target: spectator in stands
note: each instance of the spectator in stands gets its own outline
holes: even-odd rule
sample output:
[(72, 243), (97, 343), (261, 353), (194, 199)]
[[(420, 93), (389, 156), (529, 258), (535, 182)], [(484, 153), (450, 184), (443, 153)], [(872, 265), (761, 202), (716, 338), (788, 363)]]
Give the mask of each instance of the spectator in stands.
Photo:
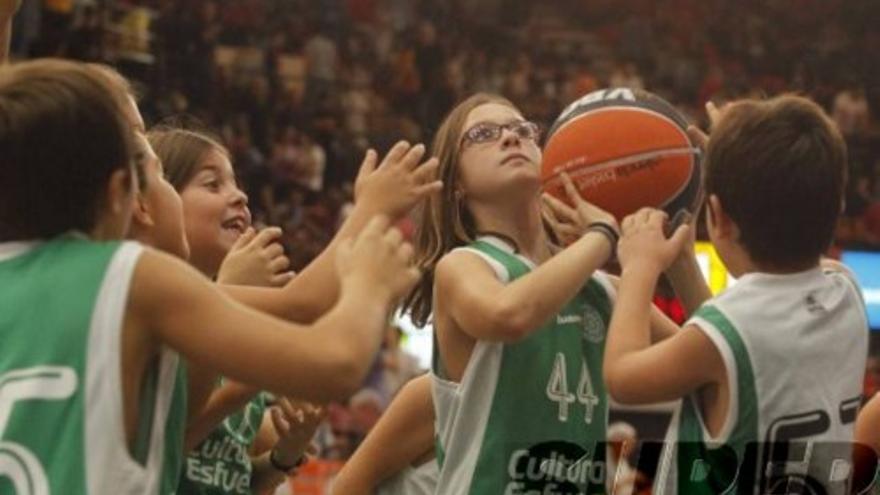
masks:
[[(315, 142), (325, 154), (323, 178), (308, 173), (298, 182), (286, 174), (244, 173), (257, 217), (281, 214), (299, 215), (286, 195), (263, 194), (291, 182), (307, 184), (311, 191), (349, 183), (366, 146), (387, 149), (398, 137), (428, 135), (460, 96), (477, 90), (513, 94), (517, 104), (548, 126), (568, 102), (592, 90), (611, 85), (642, 86), (669, 99), (686, 114), (698, 115), (703, 102), (751, 94), (771, 94), (789, 89), (804, 92), (825, 103), (845, 133), (858, 137), (849, 144), (872, 183), (878, 183), (872, 166), (880, 157), (880, 133), (871, 125), (869, 100), (877, 84), (877, 67), (862, 68), (878, 35), (865, 27), (877, 12), (871, 0), (849, 0), (844, 9), (840, 0), (802, 0), (796, 10), (784, 7), (790, 3), (748, 1), (749, 8), (720, 1), (675, 0), (670, 6), (636, 0), (586, 5), (576, 0), (558, 0), (551, 9), (539, 3), (525, 2), (511, 10), (509, 2), (461, 1), (442, 5), (430, 0), (228, 0), (192, 0), (185, 2), (157, 0), (150, 47), (157, 63), (141, 71), (145, 97), (143, 107), (158, 118), (185, 111), (200, 116), (213, 128), (238, 128), (227, 136), (251, 141), (249, 155), (267, 157), (272, 170), (279, 160), (277, 149), (291, 126)], [(18, 18), (20, 46), (35, 38), (34, 51), (87, 58), (111, 54), (87, 9), (70, 0), (27, 1)], [(871, 200), (854, 217), (866, 227), (848, 237), (869, 246), (877, 240)], [(112, 2), (110, 11), (100, 11), (102, 33), (117, 29), (125, 17), (124, 2)], [(309, 161), (294, 159), (288, 144), (280, 164), (301, 166)], [(290, 237), (324, 238), (311, 229)], [(282, 73), (283, 65), (302, 68), (302, 74)], [(325, 193), (317, 193), (308, 203), (327, 202)], [(240, 130), (241, 121), (247, 121), (247, 135)], [(322, 12), (334, 4), (334, 13)], [(333, 224), (321, 227), (332, 233)], [(502, 22), (513, 15), (516, 22)]]
[(381, 355), (383, 371), (381, 381), (381, 390), (388, 403), (405, 383), (414, 378), (425, 371), (419, 365), (418, 358), (405, 350), (401, 346), (404, 335), (401, 329), (395, 325), (389, 325), (383, 345)]
[(857, 87), (849, 87), (839, 92), (835, 97), (831, 114), (833, 119), (837, 124), (842, 134), (846, 137), (862, 134), (868, 130), (869, 116), (869, 111), (864, 89)]
[(337, 80), (338, 62), (338, 51), (336, 42), (327, 35), (324, 29), (319, 29), (307, 42), (304, 49), (308, 70), (308, 75), (306, 100), (327, 94), (334, 89)]

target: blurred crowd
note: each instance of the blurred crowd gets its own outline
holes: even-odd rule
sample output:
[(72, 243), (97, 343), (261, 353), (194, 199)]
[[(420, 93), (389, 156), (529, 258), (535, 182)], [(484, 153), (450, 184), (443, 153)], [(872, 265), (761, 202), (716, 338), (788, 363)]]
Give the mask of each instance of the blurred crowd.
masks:
[(331, 237), (351, 201), (351, 182), (367, 147), (386, 150), (396, 139), (429, 140), (437, 123), (457, 100), (476, 91), (494, 91), (509, 97), (532, 119), (548, 126), (566, 103), (592, 90), (609, 86), (642, 87), (665, 97), (692, 119), (705, 125), (702, 107), (709, 98), (718, 102), (745, 95), (767, 95), (787, 91), (805, 92), (824, 105), (839, 124), (850, 145), (851, 177), (847, 210), (838, 236), (842, 246), (880, 247), (880, 183), (877, 179), (880, 136), (874, 116), (880, 115), (880, 67), (867, 61), (880, 45), (880, 11), (873, 0), (755, 0), (593, 1), (559, 0), (552, 3), (490, 0), (53, 0), (26, 3), (17, 20), (13, 50), (20, 55), (55, 55), (113, 62), (138, 82), (147, 121), (156, 122), (181, 115), (217, 132), (229, 147), (258, 222), (283, 226), (295, 267), (303, 267)]
[(328, 408), (328, 419), (318, 432), (317, 441), (322, 458), (332, 460), (347, 460), (378, 420), (392, 399), (404, 384), (425, 371), (415, 356), (404, 350), (401, 344), (406, 337), (398, 326), (389, 325), (380, 352), (373, 364), (362, 388), (350, 398), (346, 404), (331, 404)]
[[(112, 63), (135, 82), (148, 124), (171, 121), (213, 130), (228, 147), (258, 224), (282, 226), (293, 267), (299, 270), (323, 249), (351, 206), (354, 175), (368, 147), (384, 152), (397, 140), (429, 141), (439, 121), (458, 99), (477, 91), (497, 92), (511, 99), (529, 118), (548, 127), (565, 105), (585, 93), (608, 86), (644, 88), (667, 99), (692, 120), (705, 127), (704, 102), (794, 91), (809, 95), (828, 109), (849, 143), (850, 183), (845, 213), (838, 232), (838, 247), (880, 249), (880, 64), (871, 63), (880, 45), (880, 11), (875, 0), (556, 0), (552, 2), (491, 0), (26, 0), (13, 26), (13, 57), (59, 56)], [(400, 331), (392, 327), (364, 390), (345, 405), (333, 409), (322, 442), (326, 456), (344, 459), (375, 422), (399, 386), (420, 371), (413, 357), (400, 350)]]

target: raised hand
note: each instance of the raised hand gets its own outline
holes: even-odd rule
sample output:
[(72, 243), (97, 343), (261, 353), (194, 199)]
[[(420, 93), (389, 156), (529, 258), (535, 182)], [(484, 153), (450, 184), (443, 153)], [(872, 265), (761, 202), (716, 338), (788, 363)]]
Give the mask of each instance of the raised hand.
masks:
[(413, 249), (411, 245), (403, 241), (402, 233), (396, 228), (391, 226), (388, 217), (376, 216), (355, 239), (347, 239), (340, 244), (337, 256), (337, 268), (343, 290), (353, 286), (372, 292), (385, 292), (391, 302), (401, 299), (412, 288), (419, 278), (420, 273), (413, 265)]
[(369, 207), (371, 212), (375, 214), (385, 215), (395, 221), (410, 211), (418, 202), (442, 188), (442, 182), (436, 179), (439, 162), (435, 157), (421, 162), (425, 154), (425, 146), (421, 144), (413, 146), (403, 140), (395, 144), (380, 163), (376, 151), (371, 149), (367, 153), (361, 165), (354, 187), (355, 204)]
[(658, 274), (665, 270), (679, 255), (687, 243), (691, 242), (692, 234), (692, 228), (686, 224), (682, 225), (675, 230), (671, 237), (667, 238), (665, 231), (667, 227), (668, 215), (663, 211), (651, 208), (644, 208), (625, 218), (622, 223), (622, 235), (617, 248), (618, 259), (624, 270), (638, 265), (639, 269), (653, 270)]
[(565, 172), (560, 176), (567, 195), (573, 207), (568, 205), (552, 196), (546, 193), (542, 195), (543, 204), (542, 211), (544, 218), (564, 244), (572, 242), (588, 231), (589, 225), (598, 222), (604, 223), (615, 230), (619, 230), (618, 222), (613, 215), (607, 212), (583, 199), (570, 178)]
[(290, 263), (280, 242), (282, 231), (279, 227), (269, 227), (257, 232), (254, 228), (249, 228), (240, 236), (224, 259), (218, 273), (218, 282), (223, 284), (261, 286), (283, 286), (294, 277), (294, 273), (288, 270)]
[(307, 402), (300, 402), (282, 397), (277, 400), (277, 404), (270, 409), (270, 413), (273, 425), (279, 438), (274, 447), (276, 460), (282, 464), (288, 466), (296, 465), (309, 448), (316, 430), (323, 420), (325, 416), (323, 408), (319, 407)]
[[(688, 135), (694, 143), (696, 145), (703, 151), (707, 149), (709, 137), (710, 136), (694, 125), (689, 125), (687, 131)], [(710, 129), (716, 125), (721, 115), (721, 110), (717, 108), (713, 102), (710, 101), (706, 103), (705, 107), (710, 123)]]

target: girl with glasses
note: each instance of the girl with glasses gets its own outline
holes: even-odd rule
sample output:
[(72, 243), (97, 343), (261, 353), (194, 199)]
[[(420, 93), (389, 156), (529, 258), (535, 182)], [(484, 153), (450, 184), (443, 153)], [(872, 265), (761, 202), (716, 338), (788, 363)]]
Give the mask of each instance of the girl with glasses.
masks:
[(440, 159), (439, 173), (446, 186), (441, 197), (433, 197), (424, 210), (416, 240), (417, 259), (425, 274), (406, 302), (418, 324), (433, 320), (436, 341), (432, 374), (437, 449), (440, 468), (438, 486), (448, 494), (511, 493), (569, 487), (583, 494), (604, 492), (604, 442), (607, 417), (607, 401), (601, 374), (605, 334), (611, 311), (612, 285), (598, 269), (612, 256), (618, 228), (615, 217), (581, 201), (576, 192), (572, 196), (576, 211), (556, 202), (553, 219), (570, 213), (566, 228), (580, 237), (565, 250), (554, 245), (542, 222), (539, 132), (511, 102), (497, 96), (477, 94), (452, 110), (435, 136), (433, 153)]
[[(445, 188), (424, 206), (415, 242), (417, 259), (424, 276), (404, 303), (417, 324), (433, 323), (435, 334), (434, 362), (430, 376), (415, 379), (408, 394), (396, 400), (338, 478), (334, 493), (371, 493), (377, 484), (401, 486), (399, 478), (388, 479), (396, 472), (430, 471), (422, 468), (425, 455), (436, 452), (439, 469), (435, 483), (439, 494), (542, 493), (548, 488), (555, 493), (604, 493), (609, 476), (604, 466), (607, 399), (601, 373), (605, 337), (614, 297), (613, 281), (598, 269), (613, 255), (619, 225), (612, 215), (582, 201), (567, 176), (563, 177), (573, 207), (541, 195), (539, 131), (510, 101), (495, 95), (476, 94), (452, 109), (434, 138), (432, 153), (440, 160), (438, 174)], [(541, 215), (560, 237), (574, 240), (565, 249), (553, 243)], [(664, 333), (673, 326), (658, 313), (651, 319), (658, 333)], [(422, 414), (424, 402), (433, 402), (433, 415)], [(419, 415), (434, 428), (422, 428), (414, 416)], [(370, 448), (382, 456), (358, 454)]]

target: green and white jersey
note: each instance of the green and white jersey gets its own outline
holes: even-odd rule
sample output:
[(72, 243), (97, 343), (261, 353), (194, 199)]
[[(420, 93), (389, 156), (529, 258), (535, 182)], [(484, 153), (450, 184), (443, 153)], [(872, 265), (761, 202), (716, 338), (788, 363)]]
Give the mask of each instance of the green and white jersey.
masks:
[(132, 274), (143, 247), (135, 243), (97, 243), (70, 235), (43, 243), (0, 243), (0, 429), (0, 495), (88, 494), (93, 495), (144, 494), (164, 493), (180, 469), (168, 453), (174, 445), (181, 449), (183, 416), (169, 417), (169, 411), (182, 411), (171, 397), (178, 377), (178, 356), (170, 350), (164, 350), (144, 379), (136, 444), (133, 453), (128, 449), (124, 427), (121, 364), (122, 327)]
[(184, 468), (176, 495), (251, 495), (251, 489), (253, 466), (249, 453), (259, 431), (267, 406), (267, 394), (261, 392), (240, 411), (228, 417), (216, 428), (186, 458)]
[(663, 494), (778, 493), (845, 493), (851, 470), (851, 447), (865, 366), (868, 335), (865, 308), (855, 284), (846, 275), (815, 269), (791, 275), (746, 274), (729, 290), (703, 305), (687, 323), (695, 325), (711, 339), (722, 357), (729, 381), (730, 399), (725, 423), (717, 438), (708, 433), (695, 395), (685, 398), (670, 427), (654, 493)]
[[(603, 493), (606, 475), (604, 462), (608, 404), (602, 376), (602, 364), (607, 327), (610, 320), (612, 287), (603, 274), (596, 274), (563, 309), (542, 327), (523, 340), (512, 344), (477, 341), (460, 384), (447, 380), (441, 368), (437, 346), (432, 374), (439, 464), (438, 492), (446, 495), (552, 493), (584, 494)], [(501, 239), (485, 236), (464, 249), (478, 255), (493, 268), (499, 280), (508, 283), (530, 272), (536, 266), (529, 260), (516, 254)]]
[(177, 374), (172, 395), (171, 409), (168, 414), (169, 420), (166, 424), (166, 438), (175, 440), (165, 442), (165, 455), (164, 470), (162, 474), (162, 485), (159, 493), (174, 495), (177, 489), (180, 479), (184, 461), (184, 444), (186, 424), (185, 418), (188, 414), (188, 381), (186, 361), (181, 359), (178, 365)]

